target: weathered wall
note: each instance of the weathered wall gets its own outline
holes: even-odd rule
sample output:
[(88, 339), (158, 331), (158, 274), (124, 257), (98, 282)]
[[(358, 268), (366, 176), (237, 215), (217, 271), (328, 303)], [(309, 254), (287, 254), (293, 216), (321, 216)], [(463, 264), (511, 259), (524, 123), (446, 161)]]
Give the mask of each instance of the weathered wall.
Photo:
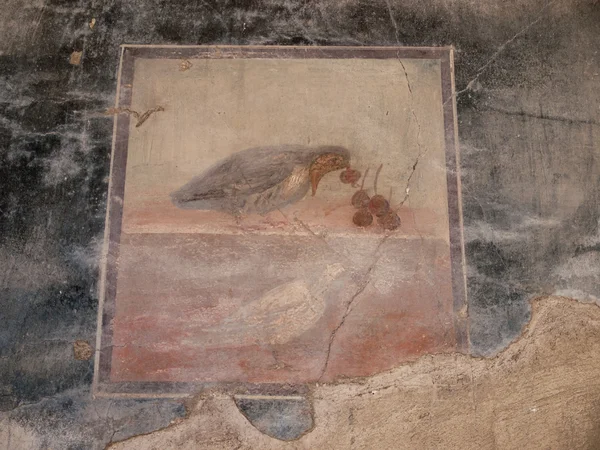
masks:
[[(73, 358), (74, 340), (94, 341), (97, 308), (96, 281), (106, 199), (112, 120), (102, 113), (113, 104), (120, 43), (356, 45), (453, 45), (457, 48), (456, 75), (469, 290), (472, 354), (492, 356), (518, 337), (530, 318), (529, 298), (553, 293), (588, 302), (598, 302), (600, 264), (598, 126), (600, 119), (600, 68), (597, 44), (600, 33), (600, 5), (596, 0), (512, 1), (500, 3), (489, 1), (306, 1), (198, 2), (147, 0), (7, 0), (0, 14), (0, 370), (1, 431), (10, 434), (8, 448), (103, 448), (107, 443), (162, 427), (186, 411), (180, 403), (167, 401), (90, 401), (92, 362)], [(431, 357), (357, 385), (315, 388), (316, 429), (297, 445), (335, 447), (354, 438), (356, 448), (391, 448), (413, 435), (417, 440), (406, 448), (459, 446), (472, 437), (484, 448), (597, 448), (599, 435), (593, 419), (599, 400), (594, 365), (598, 327), (596, 306), (553, 300), (543, 304), (533, 326), (517, 344), (494, 360)], [(216, 396), (191, 408), (193, 418), (157, 436), (157, 449), (196, 441), (229, 449), (254, 438), (265, 448), (273, 442), (250, 427), (227, 399)], [(207, 418), (213, 410), (225, 415), (228, 435), (215, 434)], [(381, 402), (359, 389), (395, 383)], [(425, 380), (433, 373), (444, 382), (409, 389), (411, 374)], [(72, 52), (83, 51), (79, 65), (70, 64)], [(531, 405), (519, 392), (531, 392), (537, 400)], [(532, 429), (542, 430), (533, 440)]]
[(316, 387), (313, 392), (317, 428), (297, 442), (283, 443), (264, 436), (249, 425), (229, 398), (208, 393), (192, 403), (189, 417), (163, 431), (116, 444), (110, 449), (159, 449), (170, 448), (193, 449), (257, 448), (266, 449), (363, 449), (374, 448), (397, 449), (592, 449), (600, 447), (600, 425), (598, 421), (600, 384), (598, 377), (600, 370), (597, 360), (600, 355), (600, 309), (594, 306), (581, 305), (563, 298), (547, 298), (535, 303), (535, 316), (519, 341), (495, 359), (475, 359), (460, 355), (424, 357), (415, 363), (374, 377), (368, 381), (343, 385)]

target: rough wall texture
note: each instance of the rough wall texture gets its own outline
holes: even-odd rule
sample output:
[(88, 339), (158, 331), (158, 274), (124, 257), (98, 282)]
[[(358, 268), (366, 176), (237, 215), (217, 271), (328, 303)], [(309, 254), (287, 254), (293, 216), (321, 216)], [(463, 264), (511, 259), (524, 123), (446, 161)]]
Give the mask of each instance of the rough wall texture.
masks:
[(521, 339), (498, 357), (491, 359), (476, 359), (461, 355), (423, 357), (414, 364), (402, 367), (362, 382), (335, 386), (317, 386), (312, 393), (318, 427), (297, 442), (285, 443), (270, 439), (251, 427), (237, 411), (231, 399), (209, 393), (198, 398), (191, 407), (189, 417), (163, 431), (112, 445), (110, 449), (161, 449), (165, 448), (202, 449), (349, 449), (385, 448), (390, 449), (475, 449), (489, 448), (512, 449), (592, 449), (600, 447), (600, 425), (597, 420), (600, 368), (596, 362), (600, 354), (600, 308), (578, 304), (563, 298), (549, 298), (536, 302), (534, 317)]
[[(73, 357), (75, 340), (94, 341), (97, 306), (96, 283), (106, 198), (112, 119), (102, 113), (113, 104), (119, 47), (121, 43), (356, 45), (454, 45), (457, 49), (456, 78), (461, 148), (472, 354), (491, 357), (517, 338), (530, 318), (529, 299), (553, 293), (587, 302), (598, 302), (600, 255), (600, 170), (598, 156), (600, 109), (598, 38), (600, 34), (600, 4), (595, 0), (511, 1), (500, 4), (492, 1), (305, 1), (199, 2), (148, 0), (7, 0), (0, 15), (0, 353), (0, 408), (4, 411), (0, 431), (7, 434), (8, 448), (102, 448), (109, 442), (159, 428), (185, 413), (181, 403), (166, 401), (92, 401), (89, 394), (93, 363)], [(552, 299), (543, 304), (530, 329), (508, 352), (493, 360), (433, 356), (357, 385), (314, 388), (316, 429), (295, 446), (345, 448), (354, 438), (355, 448), (392, 448), (416, 438), (407, 448), (463, 447), (468, 440), (477, 448), (598, 448), (599, 433), (594, 418), (600, 399), (595, 380), (598, 322), (596, 307)], [(277, 445), (247, 424), (228, 399), (217, 395), (198, 402), (187, 421), (156, 436), (156, 449), (176, 445), (233, 448), (257, 442), (254, 448)]]

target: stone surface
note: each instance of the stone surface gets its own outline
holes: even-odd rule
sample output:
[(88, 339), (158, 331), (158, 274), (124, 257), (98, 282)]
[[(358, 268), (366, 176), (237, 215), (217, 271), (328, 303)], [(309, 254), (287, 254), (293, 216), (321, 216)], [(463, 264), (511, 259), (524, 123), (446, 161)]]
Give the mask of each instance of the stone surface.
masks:
[[(3, 440), (12, 448), (104, 448), (108, 442), (163, 427), (185, 412), (180, 402), (91, 399), (92, 362), (74, 359), (72, 345), (75, 340), (95, 340), (98, 267), (105, 213), (113, 118), (104, 112), (113, 105), (120, 43), (187, 44), (456, 45), (456, 77), (468, 278), (471, 349), (475, 355), (491, 357), (517, 339), (531, 318), (529, 298), (553, 292), (590, 304), (551, 301), (545, 313), (549, 321), (537, 320), (510, 351), (492, 359), (445, 356), (427, 357), (361, 383), (315, 389), (315, 430), (290, 446), (324, 442), (323, 447), (377, 445), (381, 448), (456, 447), (473, 442), (473, 448), (598, 448), (597, 403), (596, 306), (599, 282), (598, 231), (600, 188), (598, 149), (600, 113), (599, 66), (597, 47), (600, 7), (596, 0), (507, 1), (499, 9), (496, 1), (333, 1), (299, 2), (268, 0), (244, 3), (229, 1), (203, 2), (144, 0), (7, 0), (0, 15), (0, 333), (0, 400)], [(282, 446), (250, 426), (229, 398), (215, 393), (189, 409), (191, 419), (144, 440), (146, 448), (198, 447), (229, 448)], [(371, 383), (392, 395), (390, 404), (370, 392)], [(83, 51), (79, 66), (69, 64), (72, 52)], [(443, 384), (436, 384), (424, 373), (434, 373)], [(414, 379), (403, 375), (424, 366)], [(472, 368), (478, 384), (469, 383)], [(339, 414), (324, 415), (327, 407)]]

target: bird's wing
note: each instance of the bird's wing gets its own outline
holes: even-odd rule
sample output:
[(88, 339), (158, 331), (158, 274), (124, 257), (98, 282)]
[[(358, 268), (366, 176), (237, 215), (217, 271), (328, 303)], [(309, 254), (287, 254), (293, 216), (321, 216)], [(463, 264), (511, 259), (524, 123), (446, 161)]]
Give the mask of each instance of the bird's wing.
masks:
[(301, 146), (283, 146), (279, 147), (262, 147), (249, 149), (232, 155), (206, 171), (204, 174), (195, 177), (173, 195), (180, 201), (190, 201), (228, 197), (236, 195), (248, 195), (262, 192), (283, 181), (290, 176), (295, 166), (304, 162), (310, 162), (312, 148)]
[(235, 333), (246, 340), (251, 337), (263, 342), (267, 342), (271, 344), (282, 344), (301, 334), (311, 327), (322, 315), (325, 307), (323, 299), (318, 299), (312, 296), (306, 283), (300, 279), (276, 287), (267, 292), (260, 298), (251, 302), (226, 319), (218, 327), (218, 332), (228, 335)]

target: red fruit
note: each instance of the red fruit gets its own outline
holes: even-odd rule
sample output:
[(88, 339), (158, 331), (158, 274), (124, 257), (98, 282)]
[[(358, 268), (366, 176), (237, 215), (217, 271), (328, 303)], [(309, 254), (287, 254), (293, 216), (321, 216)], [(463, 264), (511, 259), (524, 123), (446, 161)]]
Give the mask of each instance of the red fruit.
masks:
[(350, 168), (346, 169), (340, 173), (340, 181), (345, 184), (355, 184), (360, 180), (361, 176), (361, 172), (358, 171)]
[(381, 217), (385, 215), (389, 212), (390, 208), (389, 202), (381, 195), (374, 195), (370, 200), (368, 204), (368, 208), (370, 212), (378, 217)]
[(401, 223), (400, 217), (394, 211), (389, 211), (388, 213), (378, 218), (378, 222), (380, 226), (386, 230), (390, 230), (391, 231), (395, 230), (400, 227)]
[(362, 190), (358, 190), (353, 196), (351, 200), (352, 205), (356, 208), (358, 209), (362, 208), (366, 208), (368, 206), (370, 198), (366, 191)]
[(372, 224), (373, 220), (373, 217), (371, 213), (365, 208), (363, 208), (356, 212), (353, 217), (353, 223), (358, 226), (361, 227), (366, 227)]

